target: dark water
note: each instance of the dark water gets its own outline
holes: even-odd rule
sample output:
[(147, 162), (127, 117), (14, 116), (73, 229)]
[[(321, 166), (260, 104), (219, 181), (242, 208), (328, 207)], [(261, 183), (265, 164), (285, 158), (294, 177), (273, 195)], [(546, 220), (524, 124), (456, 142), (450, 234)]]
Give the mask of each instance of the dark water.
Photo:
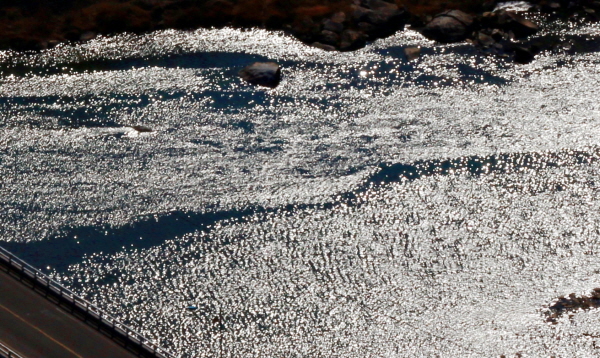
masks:
[[(536, 356), (595, 356), (599, 315), (593, 310), (579, 312), (549, 326), (543, 312), (560, 294), (587, 293), (600, 285), (600, 224), (598, 190), (600, 147), (597, 26), (554, 26), (544, 30), (573, 45), (540, 54), (532, 64), (520, 65), (482, 54), (465, 44), (437, 46), (409, 30), (353, 53), (327, 53), (303, 45), (282, 34), (264, 31), (204, 30), (190, 33), (167, 31), (140, 37), (125, 35), (76, 46), (63, 46), (34, 56), (0, 52), (0, 236), (5, 247), (39, 267), (182, 357), (293, 357)], [(265, 90), (242, 83), (235, 74), (247, 63), (269, 59), (283, 66), (284, 80), (276, 90)], [(409, 63), (402, 53), (406, 45), (422, 46), (422, 58)], [(133, 126), (149, 127), (153, 132), (138, 132)], [(200, 307), (195, 313), (185, 309), (191, 304)]]

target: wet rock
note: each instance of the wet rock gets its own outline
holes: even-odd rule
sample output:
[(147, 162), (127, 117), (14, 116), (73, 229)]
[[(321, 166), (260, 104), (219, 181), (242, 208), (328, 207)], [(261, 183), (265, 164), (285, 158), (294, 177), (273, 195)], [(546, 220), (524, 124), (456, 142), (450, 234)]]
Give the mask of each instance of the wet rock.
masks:
[(474, 21), (473, 17), (459, 10), (450, 10), (435, 16), (421, 31), (424, 36), (430, 39), (443, 43), (450, 43), (463, 41), (468, 38), (471, 34)]
[(329, 45), (336, 46), (338, 45), (339, 41), (340, 38), (338, 34), (332, 31), (326, 30), (322, 30), (324, 31), (321, 31), (318, 37), (318, 42)]
[(341, 37), (339, 49), (342, 51), (350, 51), (358, 49), (364, 47), (366, 43), (366, 39), (367, 39), (366, 35), (358, 31), (350, 30), (346, 30), (342, 33)]
[(315, 42), (311, 44), (311, 46), (327, 51), (333, 51), (337, 50), (336, 47), (329, 45), (324, 44), (319, 42)]
[(83, 33), (82, 33), (79, 38), (80, 41), (85, 41), (83, 42), (89, 41), (95, 38), (96, 38), (97, 34), (95, 32), (91, 31), (87, 31)]
[(344, 29), (344, 27), (342, 23), (333, 21), (330, 19), (324, 19), (322, 23), (322, 29), (328, 31), (330, 31), (336, 33), (341, 33)]
[(532, 62), (535, 56), (535, 52), (530, 49), (526, 47), (522, 46), (514, 46), (512, 50), (514, 51), (514, 62), (521, 64), (526, 64)]
[(106, 34), (125, 32), (131, 32), (138, 33), (148, 31), (152, 29), (152, 22), (151, 13), (134, 3), (98, 2), (85, 9), (84, 13), (91, 17), (95, 23), (95, 27), (92, 30), (99, 33)]
[(421, 49), (418, 47), (407, 47), (404, 49), (404, 53), (408, 61), (412, 61), (417, 59), (419, 58), (421, 53)]
[(372, 10), (359, 6), (354, 6), (352, 7), (351, 18), (352, 20), (357, 23), (363, 21), (367, 18), (368, 14), (372, 12)]
[(504, 32), (501, 30), (497, 29), (493, 29), (491, 32), (490, 36), (492, 37), (494, 41), (499, 41), (503, 40), (508, 39), (508, 35)]
[(135, 125), (130, 127), (139, 133), (147, 133), (152, 132), (154, 131), (150, 128), (145, 126), (139, 125)]
[(480, 32), (476, 35), (475, 39), (477, 44), (483, 47), (489, 47), (493, 45), (496, 41), (493, 37), (484, 33)]
[(54, 39), (47, 41), (48, 47), (49, 48), (53, 48), (59, 45), (61, 41)]
[(376, 32), (376, 28), (373, 24), (366, 22), (359, 22), (357, 25), (358, 29), (362, 32), (366, 34), (369, 38), (373, 38), (375, 36), (371, 34), (373, 34)]
[(544, 11), (551, 12), (558, 10), (562, 7), (561, 6), (560, 2), (556, 1), (551, 1), (541, 5), (542, 6)]
[(394, 11), (398, 10), (398, 6), (395, 3), (391, 2), (387, 2), (382, 0), (368, 0), (364, 3), (368, 8), (376, 11), (381, 10), (389, 10)]
[(281, 70), (278, 64), (273, 62), (257, 62), (245, 67), (239, 72), (239, 76), (246, 81), (252, 84), (273, 88), (277, 87), (281, 79)]
[(368, 13), (365, 18), (365, 22), (372, 24), (374, 27), (369, 34), (371, 38), (383, 38), (392, 35), (398, 31), (403, 30), (407, 20), (407, 14), (394, 5), (393, 7), (379, 8), (381, 9), (374, 10)]
[(317, 23), (309, 17), (303, 17), (297, 21), (292, 24), (291, 29), (292, 34), (296, 37), (302, 41), (309, 43), (314, 41), (318, 37), (319, 31), (319, 27)]
[(480, 28), (487, 29), (492, 29), (497, 28), (499, 27), (498, 22), (498, 16), (497, 12), (485, 12), (479, 16), (479, 24)]
[(346, 14), (343, 12), (338, 12), (334, 14), (330, 17), (331, 21), (342, 24), (343, 23), (346, 21)]
[(515, 12), (511, 11), (504, 11), (498, 14), (499, 22), (504, 30), (512, 32), (516, 38), (521, 38), (529, 36), (534, 34), (538, 32), (539, 28), (536, 24), (526, 19), (520, 15)]
[(8, 45), (6, 47), (19, 51), (37, 51), (42, 50), (47, 48), (47, 44), (44, 44), (44, 42), (32, 37), (20, 37), (16, 36), (18, 37), (11, 38), (7, 40)]

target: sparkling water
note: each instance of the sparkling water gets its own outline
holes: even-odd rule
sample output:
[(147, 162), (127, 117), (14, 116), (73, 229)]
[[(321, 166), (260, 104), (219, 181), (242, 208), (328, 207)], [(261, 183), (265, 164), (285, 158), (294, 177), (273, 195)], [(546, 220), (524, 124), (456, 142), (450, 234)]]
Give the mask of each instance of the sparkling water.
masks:
[[(556, 24), (542, 31), (559, 36), (567, 45), (541, 54), (525, 66), (479, 53), (469, 44), (438, 45), (409, 30), (350, 53), (327, 52), (307, 46), (282, 33), (259, 30), (163, 31), (141, 36), (102, 37), (85, 44), (65, 45), (37, 54), (0, 53), (0, 234), (2, 245), (47, 272), (137, 330), (181, 357), (438, 357), (545, 356), (588, 357), (596, 355), (600, 337), (600, 316), (595, 309), (578, 311), (552, 325), (545, 320), (548, 307), (560, 296), (572, 293), (584, 296), (600, 285), (600, 105), (599, 27)], [(238, 79), (237, 72), (248, 63), (269, 60), (282, 65), (283, 81), (276, 89), (257, 88)], [(409, 63), (403, 53), (406, 46), (421, 46), (421, 57)]]

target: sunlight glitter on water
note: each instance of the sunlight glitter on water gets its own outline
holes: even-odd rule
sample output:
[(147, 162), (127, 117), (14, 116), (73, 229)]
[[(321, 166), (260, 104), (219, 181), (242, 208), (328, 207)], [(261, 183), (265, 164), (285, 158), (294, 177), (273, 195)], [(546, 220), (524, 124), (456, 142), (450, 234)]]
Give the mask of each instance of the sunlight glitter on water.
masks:
[[(593, 356), (598, 315), (593, 311), (577, 313), (553, 326), (546, 323), (543, 310), (560, 294), (588, 293), (598, 282), (598, 164), (599, 156), (598, 52), (543, 53), (531, 64), (521, 66), (478, 54), (466, 44), (438, 46), (410, 30), (353, 53), (331, 53), (308, 47), (278, 32), (226, 30), (165, 31), (143, 36), (123, 35), (27, 56), (5, 53), (1, 54), (0, 119), (0, 235), (8, 246), (41, 266), (59, 267), (54, 273), (91, 300), (183, 357), (333, 356), (342, 357), (376, 357), (530, 355)], [(266, 59), (280, 61), (285, 76), (280, 86), (272, 91), (251, 87), (237, 78), (237, 71), (247, 63)], [(406, 45), (422, 46), (422, 58), (408, 63), (402, 52)], [(587, 27), (590, 37), (600, 34), (595, 27)], [(153, 131), (140, 133), (136, 125)], [(185, 307), (197, 305), (194, 314)]]

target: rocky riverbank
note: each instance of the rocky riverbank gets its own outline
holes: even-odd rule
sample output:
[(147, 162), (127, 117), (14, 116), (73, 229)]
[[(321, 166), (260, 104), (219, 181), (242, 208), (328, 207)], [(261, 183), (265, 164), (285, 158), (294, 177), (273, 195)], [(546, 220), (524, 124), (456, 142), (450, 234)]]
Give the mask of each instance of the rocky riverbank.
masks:
[(361, 0), (336, 0), (313, 2), (306, 0), (287, 1), (269, 0), (138, 0), (121, 1), (63, 0), (51, 2), (25, 0), (11, 5), (0, 5), (0, 49), (29, 50), (40, 50), (52, 47), (62, 42), (87, 41), (97, 36), (126, 32), (139, 33), (168, 28), (191, 29), (202, 27), (259, 27), (287, 31), (305, 43), (327, 50), (351, 51), (365, 46), (367, 42), (391, 35), (408, 25), (422, 32), (426, 37), (441, 42), (469, 41), (487, 53), (513, 58), (516, 62), (523, 63), (531, 61), (537, 53), (557, 45), (555, 40), (530, 38), (538, 32), (538, 24), (527, 19), (529, 15), (542, 14), (543, 21), (553, 21), (560, 18), (576, 21), (598, 21), (600, 2), (588, 0), (571, 1), (561, 0), (537, 0), (526, 13), (502, 10), (494, 10), (496, 1), (469, 1)]

